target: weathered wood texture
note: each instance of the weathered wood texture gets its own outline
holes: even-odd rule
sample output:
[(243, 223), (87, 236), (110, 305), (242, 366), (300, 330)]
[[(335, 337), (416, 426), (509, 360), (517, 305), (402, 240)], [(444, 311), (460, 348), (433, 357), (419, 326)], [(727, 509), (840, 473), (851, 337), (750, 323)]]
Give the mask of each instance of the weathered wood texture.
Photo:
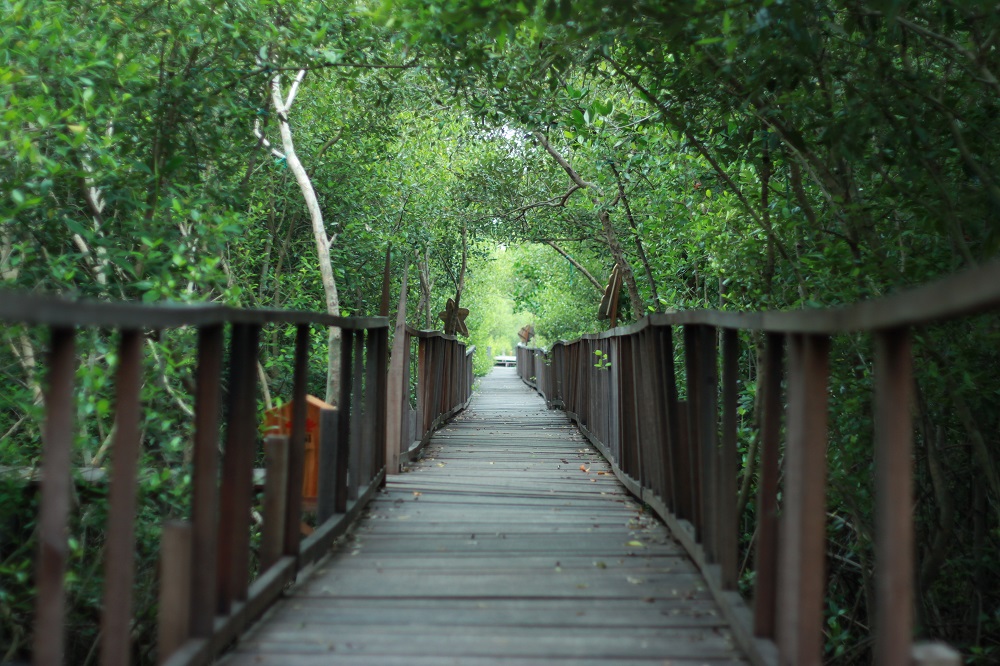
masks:
[(498, 368), (485, 381), (469, 409), (437, 434), (408, 473), (393, 477), (356, 530), (335, 549), (334, 555), (243, 637), (223, 662), (227, 666), (258, 664), (474, 664), (745, 664), (705, 583), (682, 548), (659, 523), (627, 494), (602, 458), (560, 413), (546, 410), (543, 401), (517, 379), (514, 369)]

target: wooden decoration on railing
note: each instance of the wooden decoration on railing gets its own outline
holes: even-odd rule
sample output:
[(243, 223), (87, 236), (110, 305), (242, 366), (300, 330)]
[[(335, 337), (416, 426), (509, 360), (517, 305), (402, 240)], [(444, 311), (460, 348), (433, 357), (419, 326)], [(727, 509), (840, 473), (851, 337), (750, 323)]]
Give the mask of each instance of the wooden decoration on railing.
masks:
[(613, 269), (599, 307), (597, 319), (601, 321), (611, 319), (610, 327), (613, 328), (617, 325), (619, 297), (622, 285), (622, 273), (617, 263)]
[(518, 335), (521, 340), (524, 344), (528, 344), (535, 334), (535, 330), (533, 324), (529, 324), (519, 329)]
[(454, 335), (459, 334), (468, 338), (469, 332), (465, 320), (469, 313), (469, 310), (465, 308), (460, 308), (454, 299), (448, 298), (446, 305), (446, 309), (437, 315), (445, 323), (445, 333), (449, 335)]

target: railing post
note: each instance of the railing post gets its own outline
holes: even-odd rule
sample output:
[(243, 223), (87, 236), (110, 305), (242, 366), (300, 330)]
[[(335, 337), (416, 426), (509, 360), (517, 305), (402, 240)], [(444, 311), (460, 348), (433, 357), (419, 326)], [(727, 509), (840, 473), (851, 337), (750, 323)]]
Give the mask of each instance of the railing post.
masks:
[(159, 598), (157, 612), (158, 628), (157, 649), (158, 655), (157, 664), (164, 664), (169, 658), (190, 636), (191, 618), (192, 589), (190, 584), (192, 577), (193, 530), (191, 524), (181, 521), (171, 521), (163, 524), (160, 542), (160, 557)]
[(683, 442), (681, 434), (681, 416), (678, 395), (674, 356), (673, 327), (665, 326), (658, 339), (658, 345), (660, 352), (660, 359), (657, 370), (658, 374), (657, 380), (661, 385), (665, 426), (664, 470), (668, 496), (665, 500), (669, 502), (669, 509), (682, 518), (689, 518), (690, 514), (685, 497), (684, 486), (680, 481), (684, 468), (681, 453)]
[(368, 329), (365, 336), (364, 399), (362, 460), (361, 465), (364, 483), (366, 487), (374, 477), (377, 460), (384, 451), (384, 415), (382, 420), (377, 420), (380, 400), (379, 393), (380, 384), (385, 378), (379, 374), (384, 368), (384, 364), (380, 363), (380, 349), (379, 330)]
[[(387, 423), (388, 401), (388, 328), (383, 328), (376, 331), (376, 363), (375, 380), (376, 404), (374, 418), (376, 433), (375, 452), (376, 452), (374, 473), (387, 468), (387, 429), (383, 426)], [(402, 404), (396, 404), (395, 411), (401, 419), (404, 413)], [(396, 438), (396, 463), (398, 466), (399, 437), (398, 432)], [(385, 474), (381, 482), (383, 486), (386, 481)]]
[(417, 388), (417, 404), (419, 432), (414, 433), (415, 439), (422, 439), (427, 430), (428, 418), (430, 407), (428, 379), (430, 354), (428, 339), (419, 336), (418, 341)]
[(288, 441), (288, 482), (285, 487), (285, 517), (283, 522), (285, 529), (283, 552), (297, 558), (302, 537), (302, 477), (305, 464), (306, 430), (306, 384), (309, 378), (309, 335), (312, 329), (308, 324), (299, 324), (295, 329), (295, 365), (292, 380), (292, 420), (291, 435)]
[(131, 632), (131, 614), (135, 557), (134, 530), (138, 464), (140, 444), (139, 418), (144, 335), (140, 330), (130, 329), (121, 332), (119, 365), (116, 378), (116, 409), (111, 482), (108, 505), (107, 539), (105, 550), (105, 574), (101, 631), (101, 663), (106, 666), (125, 666), (130, 662)]
[(703, 424), (701, 417), (701, 399), (704, 394), (702, 386), (703, 378), (700, 366), (702, 359), (699, 349), (700, 336), (698, 325), (684, 325), (684, 345), (687, 399), (687, 467), (685, 471), (690, 481), (690, 519), (696, 529), (696, 538), (703, 543), (705, 530), (702, 518), (702, 452), (700, 428)]
[(717, 328), (705, 325), (697, 328), (697, 366), (699, 377), (697, 384), (698, 396), (698, 445), (700, 463), (699, 474), (701, 482), (701, 492), (700, 496), (702, 540), (709, 561), (715, 563), (719, 562), (719, 527), (720, 509), (718, 505), (719, 491), (719, 462), (718, 439), (719, 418), (718, 409), (718, 361)]
[(777, 630), (781, 665), (796, 666), (821, 663), (825, 548), (825, 512), (829, 338), (817, 335), (792, 335), (789, 348), (789, 387), (784, 502), (782, 517)]
[(620, 446), (619, 461), (622, 470), (629, 476), (641, 482), (641, 462), (638, 450), (638, 442), (636, 416), (635, 373), (632, 336), (622, 336), (617, 338), (617, 365), (614, 369), (618, 386), (617, 395), (617, 421), (615, 431)]
[(263, 525), (260, 549), (260, 571), (265, 571), (283, 556), (285, 535), (285, 522), (287, 518), (286, 503), (288, 499), (289, 469), (289, 435), (272, 435), (265, 438), (264, 449), (266, 462), (263, 510)]
[(723, 352), (723, 410), (721, 446), (718, 450), (717, 468), (718, 472), (716, 510), (718, 515), (717, 528), (718, 561), (721, 569), (721, 583), (724, 589), (733, 590), (737, 589), (738, 567), (738, 544), (737, 487), (736, 472), (738, 464), (738, 389), (739, 335), (736, 329), (724, 329), (722, 334)]
[(249, 580), (249, 527), (252, 492), (253, 456), (256, 439), (256, 371), (259, 325), (237, 323), (232, 326), (229, 377), (230, 394), (220, 496), (219, 534), (217, 556), (217, 613), (229, 614), (233, 601), (246, 600)]
[(332, 508), (333, 513), (346, 513), (348, 501), (348, 471), (350, 452), (353, 405), (353, 356), (355, 331), (345, 328), (342, 332), (341, 347), (341, 363), (340, 396), (338, 404), (337, 431), (333, 454), (335, 459), (333, 485), (333, 492), (329, 494), (334, 506), (319, 506), (317, 519), (321, 523), (333, 514), (328, 512)]
[(353, 336), (354, 348), (351, 396), (349, 452), (348, 461), (348, 499), (352, 501), (356, 500), (359, 494), (364, 467), (365, 429), (365, 417), (364, 413), (365, 403), (364, 393), (365, 363), (365, 330), (355, 330)]
[(656, 382), (658, 375), (656, 368), (658, 357), (654, 344), (655, 329), (648, 327), (636, 334), (636, 339), (633, 349), (632, 361), (636, 376), (635, 386), (636, 404), (635, 411), (639, 449), (639, 458), (642, 462), (640, 482), (652, 489), (655, 494), (663, 498), (664, 490), (662, 457), (664, 453), (663, 440), (663, 429), (661, 421), (662, 411), (660, 407)]
[(46, 415), (42, 458), (38, 564), (36, 569), (37, 593), (35, 609), (35, 633), (33, 651), (35, 663), (42, 665), (63, 664), (65, 639), (64, 622), (65, 590), (64, 579), (68, 546), (66, 528), (71, 491), (71, 458), (73, 447), (74, 383), (76, 364), (75, 330), (71, 328), (53, 328), (51, 332), (50, 355), (48, 361), (48, 384), (45, 396)]
[(892, 329), (875, 333), (875, 402), (876, 522), (875, 544), (876, 562), (876, 604), (874, 661), (881, 666), (909, 666), (911, 660), (914, 548), (912, 502), (912, 433), (911, 416), (913, 385), (911, 345), (908, 330)]
[(224, 326), (219, 324), (204, 327), (198, 330), (198, 358), (195, 401), (195, 420), (192, 469), (191, 529), (192, 561), (201, 563), (192, 569), (190, 581), (190, 636), (207, 639), (212, 633), (217, 601), (217, 525), (219, 506), (218, 495), (220, 388), (224, 347)]
[(762, 416), (759, 437), (760, 462), (756, 513), (758, 526), (755, 570), (754, 613), (754, 632), (756, 636), (771, 639), (776, 638), (778, 539), (779, 522), (777, 497), (778, 493), (780, 436), (782, 407), (781, 386), (783, 374), (784, 335), (770, 332), (766, 337), (761, 386)]

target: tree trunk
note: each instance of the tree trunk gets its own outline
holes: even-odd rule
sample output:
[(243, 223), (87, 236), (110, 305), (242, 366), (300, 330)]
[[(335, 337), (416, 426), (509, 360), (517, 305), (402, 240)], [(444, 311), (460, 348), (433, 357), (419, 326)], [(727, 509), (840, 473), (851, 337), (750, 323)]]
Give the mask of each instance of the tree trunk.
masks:
[[(310, 216), (317, 250), (318, 261), (328, 314), (340, 315), (339, 295), (330, 257), (329, 249), (336, 238), (329, 237), (325, 229), (323, 217), (311, 180), (295, 152), (293, 140), (288, 118), (288, 111), (306, 71), (300, 70), (293, 83), (286, 100), (282, 100), (280, 73), (274, 77), (271, 84), (272, 100), (278, 120), (285, 160), (300, 187)], [(339, 328), (331, 328), (329, 333), (327, 386), (325, 400), (333, 405), (339, 395), (340, 377), (340, 348), (341, 332)]]

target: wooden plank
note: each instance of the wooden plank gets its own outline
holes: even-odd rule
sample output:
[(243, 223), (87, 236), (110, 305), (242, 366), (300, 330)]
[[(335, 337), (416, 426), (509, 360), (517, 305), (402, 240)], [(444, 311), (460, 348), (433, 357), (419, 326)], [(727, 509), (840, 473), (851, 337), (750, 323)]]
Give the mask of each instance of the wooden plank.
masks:
[(606, 663), (650, 662), (745, 663), (702, 576), (667, 529), (624, 493), (602, 462), (569, 421), (547, 410), (541, 398), (517, 381), (515, 369), (497, 369), (467, 409), (438, 433), (407, 473), (391, 476), (356, 529), (337, 542), (334, 554), (291, 591), (255, 629), (245, 636), (224, 663), (296, 663), (319, 656), (326, 663), (412, 664), (475, 663), (476, 659)]

